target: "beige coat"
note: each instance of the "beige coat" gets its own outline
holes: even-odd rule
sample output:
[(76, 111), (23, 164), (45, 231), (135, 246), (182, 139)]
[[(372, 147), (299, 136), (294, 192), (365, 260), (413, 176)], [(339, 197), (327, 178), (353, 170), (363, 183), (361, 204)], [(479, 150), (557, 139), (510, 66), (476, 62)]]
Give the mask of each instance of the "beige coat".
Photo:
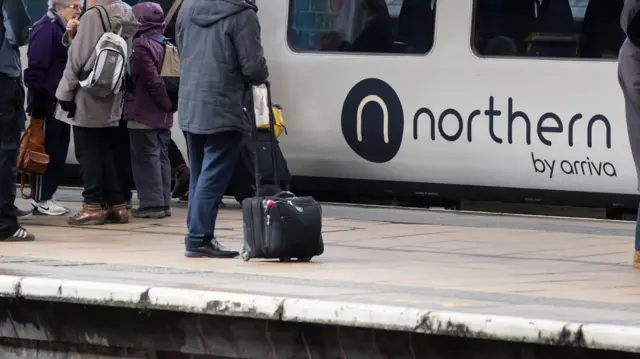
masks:
[[(63, 101), (74, 101), (77, 107), (75, 117), (69, 122), (66, 115), (56, 117), (77, 127), (101, 128), (117, 126), (122, 114), (123, 102), (123, 92), (105, 97), (96, 97), (89, 94), (79, 86), (79, 74), (89, 59), (97, 42), (104, 32), (100, 18), (100, 11), (89, 8), (85, 14), (81, 17), (76, 36), (73, 39), (69, 48), (67, 64), (56, 92), (56, 97)], [(109, 19), (112, 25), (119, 23), (123, 26), (121, 36), (130, 44), (133, 36), (139, 27), (139, 23), (135, 19), (131, 10), (120, 0), (103, 0), (98, 3), (104, 7), (109, 15)], [(56, 114), (61, 114), (59, 108)]]

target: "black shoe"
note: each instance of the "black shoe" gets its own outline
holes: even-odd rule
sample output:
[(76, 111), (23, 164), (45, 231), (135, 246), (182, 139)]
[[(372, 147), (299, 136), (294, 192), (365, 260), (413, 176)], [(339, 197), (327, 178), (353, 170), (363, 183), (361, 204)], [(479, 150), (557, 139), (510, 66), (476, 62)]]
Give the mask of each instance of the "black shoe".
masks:
[(8, 237), (0, 239), (0, 241), (11, 242), (35, 241), (35, 236), (27, 231), (23, 228), (20, 227), (14, 234)]
[(155, 208), (143, 208), (133, 209), (132, 212), (133, 217), (137, 218), (158, 219), (164, 218), (166, 215), (166, 213), (163, 207)]
[(169, 206), (165, 206), (167, 207), (164, 207), (165, 217), (171, 217), (172, 215), (172, 214), (171, 210)]
[(24, 219), (32, 216), (33, 215), (33, 211), (31, 210), (22, 210), (18, 208), (16, 210), (16, 215), (18, 219)]
[(213, 239), (211, 243), (208, 243), (200, 247), (191, 248), (187, 248), (185, 252), (185, 257), (196, 258), (200, 258), (204, 257), (211, 258), (234, 258), (238, 256), (239, 252), (224, 247), (214, 239)]

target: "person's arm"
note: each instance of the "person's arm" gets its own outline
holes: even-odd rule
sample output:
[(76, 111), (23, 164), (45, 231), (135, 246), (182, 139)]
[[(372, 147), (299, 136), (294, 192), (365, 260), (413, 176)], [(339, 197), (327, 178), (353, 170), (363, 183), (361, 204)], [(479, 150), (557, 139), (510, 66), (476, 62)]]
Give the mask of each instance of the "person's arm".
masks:
[(24, 72), (24, 83), (27, 88), (35, 92), (41, 92), (48, 95), (47, 80), (47, 75), (51, 61), (52, 47), (54, 39), (54, 35), (51, 23), (47, 23), (34, 29), (31, 38), (27, 54), (27, 66)]
[(230, 33), (232, 41), (237, 52), (237, 56), (241, 70), (246, 82), (251, 83), (262, 83), (266, 81), (269, 75), (265, 57), (261, 43), (260, 27), (257, 16), (255, 11), (246, 10), (236, 15), (235, 22)]
[(5, 31), (10, 31), (13, 37), (12, 41), (14, 46), (20, 47), (27, 45), (29, 37), (29, 29), (31, 24), (31, 20), (29, 16), (23, 0), (4, 0), (3, 6), (2, 8), (3, 16), (10, 25), (11, 29), (5, 29)]
[(140, 84), (148, 92), (155, 103), (162, 111), (169, 112), (172, 106), (165, 87), (164, 82), (150, 53), (148, 48), (140, 45), (140, 41), (135, 41), (134, 44), (133, 54), (130, 62), (131, 66), (131, 74), (135, 82)]
[(72, 101), (79, 82), (79, 75), (90, 58), (97, 42), (104, 32), (100, 15), (106, 23), (107, 19), (102, 10), (91, 8), (82, 16), (79, 26), (81, 27), (72, 41), (68, 51), (68, 58), (63, 75), (56, 92), (56, 98), (62, 101)]

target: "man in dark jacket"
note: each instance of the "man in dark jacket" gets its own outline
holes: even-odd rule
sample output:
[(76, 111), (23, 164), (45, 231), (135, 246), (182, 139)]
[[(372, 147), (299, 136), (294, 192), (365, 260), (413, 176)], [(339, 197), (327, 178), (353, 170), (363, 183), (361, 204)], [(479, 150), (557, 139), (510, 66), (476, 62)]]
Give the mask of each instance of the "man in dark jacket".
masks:
[(20, 58), (19, 47), (26, 45), (31, 21), (22, 0), (0, 0), (0, 127), (0, 241), (31, 241), (36, 238), (18, 224), (19, 211), (15, 205), (16, 189), (15, 183), (17, 176), (16, 164), (21, 133), (25, 126), (24, 99), (24, 90), (21, 78), (22, 72)]
[[(622, 46), (619, 52), (618, 64), (618, 75), (625, 101), (626, 119), (631, 150), (639, 179), (640, 177), (640, 0), (627, 0), (624, 5), (621, 17), (621, 26), (627, 37)], [(635, 252), (633, 264), (634, 268), (640, 269), (640, 210), (639, 212), (636, 226), (635, 245)]]
[(181, 86), (179, 92), (179, 126), (186, 134), (190, 165), (190, 183), (187, 221), (188, 233), (185, 239), (186, 257), (235, 257), (240, 253), (225, 248), (216, 241), (213, 233), (218, 210), (216, 203), (221, 200), (230, 180), (244, 136), (251, 133), (251, 125), (243, 110), (243, 98), (249, 84), (264, 82), (269, 75), (261, 44), (260, 28), (257, 16), (257, 6), (250, 0), (192, 0), (184, 3), (179, 11), (176, 27), (176, 38), (181, 60)]

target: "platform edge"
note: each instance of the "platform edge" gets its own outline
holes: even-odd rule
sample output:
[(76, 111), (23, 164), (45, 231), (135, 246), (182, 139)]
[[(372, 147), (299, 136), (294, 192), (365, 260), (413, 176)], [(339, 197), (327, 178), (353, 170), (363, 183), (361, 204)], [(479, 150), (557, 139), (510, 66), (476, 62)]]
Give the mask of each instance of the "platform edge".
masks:
[(456, 312), (434, 311), (406, 307), (331, 301), (225, 292), (146, 286), (105, 282), (68, 280), (51, 278), (0, 275), (0, 297), (22, 298), (36, 300), (137, 308), (272, 320), (288, 322), (309, 323), (422, 333), (429, 335), (439, 335), (552, 345), (556, 345), (640, 353), (640, 327), (580, 323)]

